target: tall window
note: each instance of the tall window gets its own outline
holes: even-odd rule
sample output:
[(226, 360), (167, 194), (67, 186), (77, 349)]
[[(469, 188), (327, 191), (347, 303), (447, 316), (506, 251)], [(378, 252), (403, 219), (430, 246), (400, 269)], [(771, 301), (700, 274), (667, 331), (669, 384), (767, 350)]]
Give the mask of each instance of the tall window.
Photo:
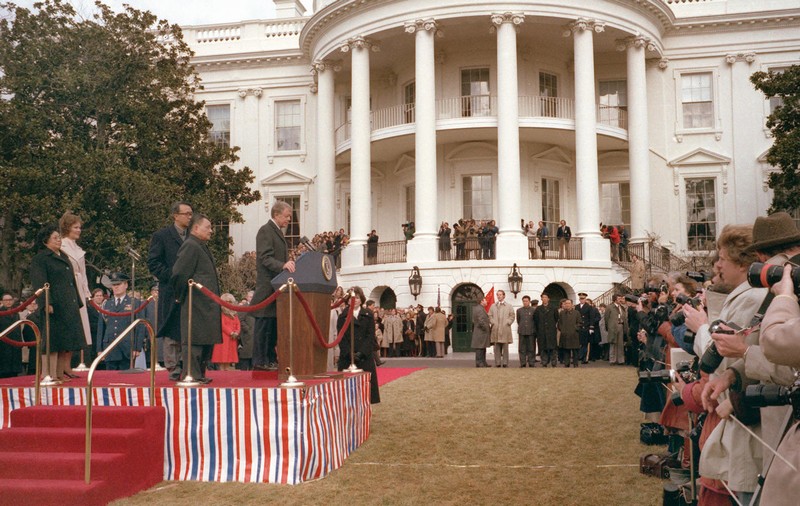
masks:
[(300, 217), (301, 199), (299, 195), (286, 195), (275, 198), (292, 206), (292, 218), (284, 234), (287, 242), (287, 246), (291, 249), (295, 248), (299, 243), (301, 226)]
[(601, 186), (601, 219), (604, 224), (618, 225), (622, 224), (629, 229), (630, 225), (630, 183), (603, 183)]
[(687, 246), (689, 251), (708, 251), (715, 249), (715, 242), (717, 225), (716, 206), (715, 180), (711, 178), (686, 179), (687, 230)]
[(539, 72), (539, 91), (541, 106), (541, 115), (547, 117), (557, 117), (557, 104), (556, 97), (558, 97), (558, 77), (557, 75), (545, 72)]
[(462, 69), (461, 76), (462, 117), (481, 116), (488, 116), (491, 114), (489, 82), (489, 68), (475, 68), (473, 69)]
[(404, 87), (404, 117), (405, 123), (411, 123), (415, 122), (415, 82), (411, 82)]
[(301, 112), (301, 104), (300, 100), (275, 101), (275, 143), (277, 151), (295, 151), (301, 149), (301, 127), (302, 123)]
[(624, 123), (625, 113), (627, 109), (627, 89), (625, 80), (615, 80), (611, 81), (599, 81), (599, 103), (600, 123), (615, 127), (626, 128), (626, 124)]
[(697, 128), (710, 128), (714, 126), (713, 113), (713, 98), (712, 75), (711, 71), (699, 73), (681, 74), (681, 95), (682, 107), (683, 127), (688, 129)]
[(546, 224), (548, 228), (548, 232), (552, 235), (554, 235), (561, 219), (560, 200), (560, 184), (559, 180), (546, 178), (542, 178), (541, 184), (542, 190), (542, 219)]
[(478, 176), (465, 176), (463, 179), (463, 217), (467, 219), (484, 220), (492, 219), (492, 179), (490, 175), (480, 175)]
[(405, 214), (406, 222), (415, 222), (415, 184), (411, 184), (405, 187), (405, 196), (406, 212)]
[(212, 125), (210, 132), (210, 137), (212, 141), (218, 145), (226, 147), (230, 147), (230, 105), (210, 105), (206, 107), (206, 113)]
[[(769, 113), (772, 114), (776, 108), (783, 105), (783, 98), (778, 96), (769, 98)], [(787, 70), (789, 67), (776, 67), (774, 68), (770, 68), (769, 70), (771, 73), (780, 74)]]

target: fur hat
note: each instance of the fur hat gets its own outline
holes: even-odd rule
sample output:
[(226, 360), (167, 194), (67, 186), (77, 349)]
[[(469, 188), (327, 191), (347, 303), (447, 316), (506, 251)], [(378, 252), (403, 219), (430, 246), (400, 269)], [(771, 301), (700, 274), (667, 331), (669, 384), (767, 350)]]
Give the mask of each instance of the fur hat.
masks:
[(787, 212), (777, 212), (769, 216), (756, 218), (753, 230), (753, 244), (748, 247), (746, 251), (761, 251), (775, 248), (779, 246), (800, 243), (800, 233), (792, 217)]

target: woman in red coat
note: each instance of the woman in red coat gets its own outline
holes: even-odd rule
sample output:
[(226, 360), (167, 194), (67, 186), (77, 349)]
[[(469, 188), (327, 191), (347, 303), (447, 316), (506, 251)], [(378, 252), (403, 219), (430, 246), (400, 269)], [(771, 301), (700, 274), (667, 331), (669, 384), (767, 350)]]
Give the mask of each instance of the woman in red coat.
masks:
[[(214, 346), (212, 357), (212, 362), (218, 365), (219, 370), (233, 370), (238, 362), (238, 354), (239, 336), (241, 328), (236, 312), (223, 307), (221, 317), (223, 342)], [(233, 295), (229, 293), (225, 293), (220, 298), (225, 301), (232, 304), (236, 304), (236, 300)]]

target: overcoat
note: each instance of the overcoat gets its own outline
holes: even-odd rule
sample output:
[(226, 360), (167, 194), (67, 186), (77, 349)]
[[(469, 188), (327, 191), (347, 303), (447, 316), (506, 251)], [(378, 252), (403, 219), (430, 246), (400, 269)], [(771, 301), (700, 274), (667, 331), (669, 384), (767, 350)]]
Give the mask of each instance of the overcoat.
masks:
[[(219, 284), (215, 265), (211, 254), (206, 244), (194, 236), (189, 234), (178, 252), (171, 280), (172, 287), (177, 296), (180, 307), (180, 316), (182, 343), (186, 344), (188, 340), (188, 316), (189, 311), (188, 296), (188, 282), (191, 278), (196, 282), (201, 284), (215, 294), (219, 296)], [(194, 287), (192, 303), (192, 345), (212, 345), (222, 342), (221, 319), (221, 307)]]
[(579, 332), (582, 320), (579, 310), (573, 309), (562, 311), (559, 316), (558, 326), (560, 331), (560, 338), (559, 347), (567, 349), (578, 349), (580, 346)]
[[(370, 404), (380, 403), (380, 398), (375, 361), (373, 356), (374, 346), (376, 340), (374, 314), (370, 311), (363, 308), (359, 311), (358, 318), (354, 317), (350, 325), (354, 325), (353, 331), (355, 358), (354, 362), (356, 366), (370, 373)], [(342, 371), (350, 365), (351, 333), (350, 327), (348, 326), (339, 345), (340, 351), (337, 370)], [(339, 316), (337, 323), (337, 332), (341, 332), (347, 318), (348, 311), (343, 311)]]
[[(36, 289), (43, 287), (45, 283), (50, 283), (49, 296), (49, 302), (53, 309), (50, 315), (50, 346), (51, 352), (65, 351), (78, 351), (85, 343), (84, 330), (79, 311), (83, 304), (77, 288), (76, 279), (68, 256), (62, 252), (55, 253), (49, 249), (45, 248), (32, 258), (30, 272), (32, 287)], [(41, 322), (45, 323), (45, 300), (43, 294), (39, 300), (39, 306), (38, 315)], [(43, 327), (41, 338), (45, 338)]]
[(426, 341), (439, 342), (445, 342), (445, 329), (447, 325), (447, 318), (442, 312), (435, 312), (427, 318), (425, 324), (426, 332)]
[(88, 280), (85, 259), (85, 252), (73, 239), (63, 238), (61, 250), (66, 253), (71, 262), (76, 279), (76, 284), (81, 300), (84, 304), (80, 310), (80, 314), (84, 332), (85, 343), (91, 346), (93, 330), (90, 326), (87, 307), (86, 300), (91, 297), (91, 293), (88, 287)]
[(490, 335), (491, 337), (491, 325), (489, 317), (484, 307), (480, 305), (475, 305), (472, 309), (472, 316), (473, 328), (472, 333), (471, 346), (473, 349), (488, 348), (491, 344)]
[(152, 236), (147, 260), (148, 270), (159, 280), (158, 315), (158, 323), (157, 336), (170, 338), (176, 341), (181, 341), (180, 308), (176, 302), (176, 296), (170, 283), (173, 266), (176, 260), (178, 251), (183, 242), (175, 225), (171, 224), (157, 231)]
[(552, 304), (538, 306), (534, 314), (534, 321), (537, 335), (541, 349), (546, 350), (551, 350), (557, 348), (557, 326), (559, 315), (556, 309)]
[[(288, 260), (288, 247), (283, 233), (271, 218), (267, 223), (259, 228), (256, 238), (256, 269), (256, 288), (250, 305), (257, 305), (274, 293), (271, 282), (273, 278), (282, 272), (283, 266)], [(277, 317), (277, 305), (273, 303), (251, 314), (256, 317)]]
[(513, 343), (513, 337), (511, 327), (515, 319), (515, 314), (513, 309), (508, 302), (494, 304), (490, 309), (489, 314), (490, 321), (492, 325), (491, 338), (491, 343)]
[(384, 341), (387, 345), (394, 344), (399, 344), (403, 342), (403, 323), (399, 315), (395, 315), (389, 314), (383, 318), (384, 330), (383, 337)]

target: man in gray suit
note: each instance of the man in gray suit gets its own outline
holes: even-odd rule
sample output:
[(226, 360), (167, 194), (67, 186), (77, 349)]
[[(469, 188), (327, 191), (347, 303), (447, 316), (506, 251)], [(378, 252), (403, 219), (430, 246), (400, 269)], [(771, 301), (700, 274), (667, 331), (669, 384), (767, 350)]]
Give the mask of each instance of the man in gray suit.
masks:
[[(278, 201), (271, 207), (271, 219), (258, 230), (256, 241), (256, 252), (257, 276), (255, 293), (251, 305), (257, 305), (273, 294), (274, 290), (271, 284), (272, 279), (284, 270), (295, 273), (295, 263), (289, 259), (288, 252), (289, 248), (282, 230), (291, 222), (292, 214), (292, 208), (287, 202)], [(253, 369), (277, 370), (277, 318), (276, 305), (272, 303), (266, 307), (254, 312), (255, 322), (253, 334)]]
[(480, 305), (473, 306), (472, 311), (472, 319), (473, 325), (471, 347), (475, 349), (476, 357), (476, 367), (490, 367), (486, 360), (486, 350), (491, 344), (491, 326), (489, 317), (486, 309), (487, 303), (486, 298), (482, 298)]
[(611, 365), (624, 365), (625, 361), (625, 353), (624, 349), (625, 337), (628, 333), (628, 325), (627, 308), (622, 294), (616, 294), (614, 297), (614, 303), (609, 306), (605, 313), (603, 323), (608, 332), (609, 352), (609, 361)]
[[(220, 293), (217, 273), (213, 257), (207, 245), (213, 231), (211, 223), (203, 214), (194, 214), (189, 227), (189, 234), (179, 249), (176, 261), (172, 269), (171, 285), (178, 298), (181, 310), (182, 359), (185, 366), (191, 362), (191, 376), (205, 385), (212, 380), (206, 377), (206, 366), (211, 358), (214, 345), (222, 342), (221, 318), (221, 308), (216, 302), (197, 292), (193, 294), (192, 305), (192, 341), (191, 350), (188, 344), (189, 321), (188, 316), (189, 311), (188, 296), (189, 290), (188, 281), (192, 279), (217, 295)], [(190, 372), (184, 366), (183, 377)]]

